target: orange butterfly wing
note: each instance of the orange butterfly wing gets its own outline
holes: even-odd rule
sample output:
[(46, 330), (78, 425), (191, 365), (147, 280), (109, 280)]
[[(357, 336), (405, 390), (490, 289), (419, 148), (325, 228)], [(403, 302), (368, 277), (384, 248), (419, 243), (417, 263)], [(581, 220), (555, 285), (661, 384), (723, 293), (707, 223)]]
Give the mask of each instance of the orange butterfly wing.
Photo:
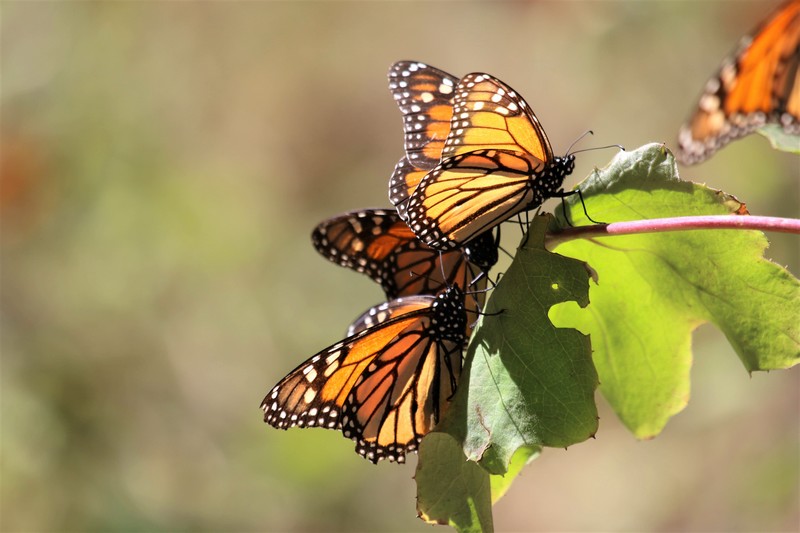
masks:
[(473, 73), (464, 77), (457, 87), (449, 136), (446, 141), (442, 154), (442, 159), (478, 150), (493, 149), (523, 152), (542, 165), (551, 161), (553, 157), (551, 145), (538, 119), (523, 98), (504, 82), (485, 73)]
[(405, 138), (405, 148), (408, 160), (417, 169), (430, 170), (439, 163), (445, 140), (448, 136), (453, 110), (452, 101), (458, 79), (450, 74), (420, 62), (412, 61), (400, 61), (392, 65), (389, 72), (389, 88), (403, 115)]
[(331, 429), (341, 429), (344, 435), (357, 442), (356, 451), (373, 462), (383, 459), (403, 462), (407, 452), (416, 450), (422, 437), (432, 429), (446, 409), (456, 388), (461, 371), (466, 316), (463, 305), (464, 295), (456, 286), (434, 296), (417, 296), (394, 300), (367, 312), (376, 320), (374, 325), (316, 354), (287, 375), (267, 394), (261, 404), (265, 422), (279, 429), (316, 426)]
[(411, 199), (408, 206), (409, 219), (408, 224), (421, 241), (436, 249), (448, 250), (459, 247), (532, 205), (542, 204), (545, 188), (535, 186), (536, 183), (549, 184), (554, 182), (537, 180), (536, 175), (537, 169), (526, 153), (491, 150), (480, 150), (459, 155), (443, 162), (427, 176)]
[[(395, 211), (380, 209), (365, 209), (345, 213), (321, 222), (312, 233), (312, 243), (319, 253), (331, 261), (345, 267), (365, 274), (381, 285), (388, 299), (413, 295), (434, 295), (446, 287), (457, 285), (477, 292), (467, 298), (466, 303), (469, 312), (478, 314), (484, 300), (483, 288), (488, 284), (483, 272), (488, 272), (497, 260), (497, 241), (490, 233), (480, 238), (467, 250), (457, 250), (442, 252), (433, 249), (420, 242), (408, 226)], [(369, 326), (355, 322), (348, 332), (348, 336)]]
[(679, 132), (677, 157), (683, 164), (693, 164), (703, 161), (729, 142), (744, 136), (769, 123), (780, 124), (787, 133), (800, 135), (800, 0), (792, 0), (784, 4), (751, 35), (744, 38), (733, 56), (725, 59), (716, 75), (707, 82), (705, 90), (693, 115)]
[(390, 179), (389, 186), (389, 199), (391, 203), (396, 209), (398, 214), (403, 220), (407, 219), (406, 209), (409, 197), (415, 191), (423, 177), (427, 174), (428, 170), (421, 170), (412, 165), (405, 155), (397, 164)]

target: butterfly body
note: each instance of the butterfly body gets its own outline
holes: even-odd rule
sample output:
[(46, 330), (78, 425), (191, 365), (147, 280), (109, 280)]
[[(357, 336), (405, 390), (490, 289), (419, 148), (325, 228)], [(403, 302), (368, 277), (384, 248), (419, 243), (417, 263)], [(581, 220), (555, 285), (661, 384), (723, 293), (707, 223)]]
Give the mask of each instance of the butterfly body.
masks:
[(356, 452), (373, 462), (383, 459), (403, 462), (407, 453), (417, 449), (420, 441), (438, 422), (456, 389), (461, 370), (467, 318), (464, 306), (464, 293), (455, 285), (433, 296), (412, 296), (393, 300), (371, 309), (355, 322), (364, 324), (363, 329), (313, 356), (284, 377), (266, 396), (261, 404), (265, 422), (279, 429), (294, 427), (321, 427), (338, 430), (356, 442)]

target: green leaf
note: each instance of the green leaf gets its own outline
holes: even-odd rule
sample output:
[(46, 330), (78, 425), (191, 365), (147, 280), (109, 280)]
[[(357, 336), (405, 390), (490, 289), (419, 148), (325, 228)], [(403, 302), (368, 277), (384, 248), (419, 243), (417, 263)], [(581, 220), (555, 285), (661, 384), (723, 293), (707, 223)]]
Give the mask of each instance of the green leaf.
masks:
[(496, 503), (500, 499), (504, 496), (513, 481), (523, 468), (540, 456), (541, 451), (541, 447), (520, 447), (512, 457), (511, 461), (505, 474), (494, 475), (490, 475), (492, 504)]
[(440, 524), (447, 524), (462, 532), (493, 532), (491, 486), (488, 473), (475, 463), (467, 460), (459, 444), (452, 436), (439, 432), (433, 432), (425, 437), (420, 446), (418, 463), (415, 477), (417, 484), (417, 507), (420, 518), (429, 523)]
[(518, 251), (515, 259), (492, 293), (471, 340), (458, 390), (448, 411), (437, 428), (422, 441), (416, 477), (420, 515), (424, 520), (450, 524), (462, 531), (491, 530), (491, 504), (503, 495), (521, 469), (538, 455), (542, 446), (566, 446), (589, 438), (597, 430), (597, 414), (594, 398), (597, 380), (588, 339), (576, 330), (556, 329), (547, 317), (548, 309), (557, 302), (572, 301), (587, 305), (589, 273), (584, 263), (548, 252), (544, 248), (544, 235), (550, 216), (536, 218), (529, 231), (527, 241)]
[[(574, 327), (591, 336), (601, 391), (624, 423), (641, 439), (657, 435), (671, 417), (688, 403), (692, 331), (703, 322), (712, 322), (724, 332), (748, 371), (787, 368), (800, 361), (800, 283), (787, 271), (762, 257), (768, 243), (761, 232), (737, 230), (697, 230), (691, 231), (569, 240), (555, 248), (559, 253), (587, 261), (598, 274), (599, 282), (590, 289), (591, 307), (585, 311), (574, 305), (559, 305), (551, 311), (553, 322), (562, 327)], [(595, 172), (580, 186), (587, 210), (594, 219), (608, 222), (650, 218), (737, 213), (742, 204), (726, 194), (692, 183), (680, 181), (672, 155), (660, 145), (648, 145), (633, 152), (621, 153), (606, 168)], [(588, 223), (576, 195), (567, 202), (570, 218), (576, 226)]]
[(800, 154), (800, 136), (790, 134), (785, 132), (782, 127), (776, 124), (767, 124), (756, 131), (768, 139), (774, 149), (791, 153)]
[(597, 378), (591, 359), (589, 339), (576, 330), (554, 328), (547, 315), (550, 307), (559, 302), (571, 301), (587, 305), (589, 273), (584, 263), (548, 252), (544, 248), (544, 235), (549, 217), (537, 217), (527, 235), (527, 242), (517, 251), (515, 259), (492, 293), (472, 336), (465, 361), (465, 371), (451, 407), (439, 428), (463, 443), (466, 455), (494, 474), (506, 473), (511, 456), (521, 447), (557, 446), (565, 447), (588, 438), (597, 430), (597, 413), (594, 400)]

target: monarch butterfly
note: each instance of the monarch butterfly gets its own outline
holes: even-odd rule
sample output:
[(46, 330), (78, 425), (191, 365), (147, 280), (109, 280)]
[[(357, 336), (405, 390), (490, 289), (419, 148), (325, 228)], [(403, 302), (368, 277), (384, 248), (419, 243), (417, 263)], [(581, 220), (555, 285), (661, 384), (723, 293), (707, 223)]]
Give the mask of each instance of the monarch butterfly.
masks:
[(566, 194), (560, 191), (564, 178), (574, 170), (574, 155), (555, 157), (548, 139), (539, 121), (521, 96), (500, 80), (484, 73), (473, 73), (464, 77), (456, 87), (450, 131), (443, 148), (441, 162), (418, 182), (413, 190), (409, 190), (406, 208), (407, 223), (421, 240), (433, 248), (444, 250), (456, 248), (518, 213), (537, 207), (547, 198)]
[(466, 314), (463, 303), (465, 296), (457, 285), (443, 290), (436, 295), (412, 296), (393, 300), (371, 309), (356, 321), (368, 327), (323, 350), (297, 367), (272, 388), (261, 403), (265, 422), (279, 429), (315, 426), (342, 431), (343, 435), (356, 441), (356, 453), (375, 463), (383, 459), (404, 463), (406, 453), (416, 450), (420, 441), (439, 421), (456, 389), (462, 367), (462, 353), (465, 340)]
[[(482, 304), (487, 281), (484, 277), (498, 259), (498, 240), (489, 232), (478, 237), (462, 249), (440, 252), (429, 247), (419, 241), (407, 225), (394, 210), (374, 209), (365, 209), (345, 213), (323, 221), (312, 231), (312, 243), (316, 250), (329, 260), (347, 268), (363, 273), (380, 284), (389, 300), (402, 296), (419, 295), (434, 295), (442, 289), (449, 286), (474, 287), (475, 291), (466, 302), (471, 312), (477, 312)], [(352, 325), (348, 335), (357, 331)]]
[(416, 61), (399, 61), (392, 65), (389, 72), (389, 88), (403, 115), (405, 138), (405, 150), (408, 163), (421, 170), (430, 170), (439, 163), (446, 138), (450, 130), (450, 125), (453, 112), (453, 99), (458, 78), (438, 69)]
[(683, 164), (693, 164), (703, 161), (729, 142), (744, 136), (769, 123), (779, 124), (786, 133), (800, 135), (800, 0), (791, 0), (780, 7), (752, 34), (744, 37), (733, 55), (724, 59), (718, 73), (708, 81), (694, 114), (679, 132), (677, 157)]

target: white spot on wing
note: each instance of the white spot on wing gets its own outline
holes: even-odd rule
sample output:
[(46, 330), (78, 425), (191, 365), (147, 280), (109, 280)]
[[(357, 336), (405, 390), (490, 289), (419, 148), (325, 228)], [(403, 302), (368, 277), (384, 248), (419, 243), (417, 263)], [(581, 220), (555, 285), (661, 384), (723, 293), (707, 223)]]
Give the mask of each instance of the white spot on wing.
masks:
[(304, 402), (308, 404), (312, 402), (316, 396), (316, 392), (314, 389), (310, 388), (308, 389), (307, 389), (303, 396)]

